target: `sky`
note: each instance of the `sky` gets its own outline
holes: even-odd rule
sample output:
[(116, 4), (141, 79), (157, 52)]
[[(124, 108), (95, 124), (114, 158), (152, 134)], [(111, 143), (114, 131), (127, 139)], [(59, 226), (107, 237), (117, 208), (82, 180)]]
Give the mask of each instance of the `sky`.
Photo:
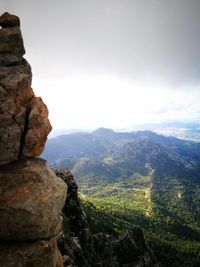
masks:
[(99, 127), (118, 128), (130, 128), (136, 124), (153, 123), (173, 120), (200, 122), (200, 0), (72, 0), (0, 0), (0, 12), (4, 13), (6, 11), (18, 15), (21, 20), (21, 26), (26, 52), (26, 58), (32, 66), (33, 78), (32, 86), (36, 95), (42, 97), (49, 109), (51, 122), (54, 130), (67, 129), (94, 129)]

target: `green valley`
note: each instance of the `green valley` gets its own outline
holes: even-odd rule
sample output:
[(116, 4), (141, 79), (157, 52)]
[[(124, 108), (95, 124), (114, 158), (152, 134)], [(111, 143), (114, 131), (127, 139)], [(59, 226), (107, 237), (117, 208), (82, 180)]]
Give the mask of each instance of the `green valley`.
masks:
[(80, 197), (87, 215), (90, 221), (90, 226), (93, 233), (103, 232), (117, 236), (134, 225), (140, 225), (144, 230), (146, 239), (155, 252), (156, 256), (163, 266), (188, 267), (200, 266), (200, 143), (183, 140), (172, 137), (167, 137), (147, 131), (124, 133), (117, 133), (109, 129), (100, 128), (91, 133), (79, 133), (60, 136), (49, 140), (44, 156), (54, 168), (69, 168), (76, 177), (79, 187)]
[[(163, 266), (199, 266), (200, 260), (200, 225), (195, 219), (191, 211), (185, 209), (186, 203), (184, 195), (180, 196), (181, 186), (176, 185), (176, 189), (163, 192), (153, 192), (151, 188), (152, 186), (152, 176), (142, 176), (136, 174), (129, 180), (102, 184), (94, 183), (90, 185), (85, 183), (80, 183), (80, 196), (86, 212), (90, 220), (91, 227), (94, 233), (102, 231), (111, 234), (118, 235), (125, 230), (130, 229), (135, 224), (142, 226), (145, 232), (145, 235), (149, 243), (156, 253), (157, 258), (160, 260)], [(171, 185), (174, 189), (174, 184)]]

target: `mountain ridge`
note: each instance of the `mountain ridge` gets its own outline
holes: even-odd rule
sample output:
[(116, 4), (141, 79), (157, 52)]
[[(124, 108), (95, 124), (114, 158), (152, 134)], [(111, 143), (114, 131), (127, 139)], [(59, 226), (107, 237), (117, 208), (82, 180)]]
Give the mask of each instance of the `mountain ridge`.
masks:
[[(164, 136), (148, 131), (142, 131), (127, 133), (116, 132), (101, 128), (91, 133), (78, 134), (58, 137), (48, 141), (44, 155), (49, 159), (51, 165), (57, 168), (68, 166), (77, 179), (85, 209), (95, 232), (104, 231), (110, 233), (117, 233), (131, 228), (134, 223), (142, 226), (150, 243), (163, 266), (199, 266), (198, 252), (200, 239), (200, 219), (199, 215), (200, 209), (200, 143)], [(57, 142), (62, 144), (58, 150)], [(50, 155), (52, 150), (54, 154)]]
[(104, 161), (103, 164), (109, 166), (117, 160), (121, 162), (126, 158), (127, 162), (131, 159), (139, 157), (140, 165), (142, 160), (144, 166), (149, 160), (155, 164), (155, 160), (158, 160), (158, 155), (162, 156), (164, 160), (168, 159), (173, 166), (174, 162), (178, 167), (180, 165), (184, 170), (191, 171), (199, 165), (200, 157), (200, 144), (189, 141), (178, 139), (175, 137), (167, 137), (148, 131), (142, 131), (127, 133), (117, 133), (112, 130), (103, 128), (99, 128), (91, 133), (79, 133), (64, 135), (48, 140), (48, 141), (43, 157), (47, 159), (54, 167), (64, 167), (62, 166), (54, 166), (56, 161), (66, 159), (75, 163), (79, 158), (91, 158), (97, 160)]

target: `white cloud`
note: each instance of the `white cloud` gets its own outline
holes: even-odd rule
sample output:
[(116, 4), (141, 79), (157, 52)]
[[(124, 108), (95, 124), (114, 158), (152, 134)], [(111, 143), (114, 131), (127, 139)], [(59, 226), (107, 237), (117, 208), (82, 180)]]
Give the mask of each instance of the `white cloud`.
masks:
[(33, 86), (37, 95), (41, 95), (48, 106), (50, 111), (50, 119), (55, 129), (74, 128), (94, 128), (102, 126), (111, 128), (124, 127), (129, 127), (136, 123), (140, 123), (157, 122), (165, 120), (187, 120), (198, 119), (199, 114), (198, 109), (200, 105), (200, 93), (196, 92), (192, 93), (185, 91), (170, 90), (157, 87), (146, 86), (139, 84), (134, 84), (114, 77), (104, 76), (93, 76), (89, 77), (83, 76), (69, 76), (61, 80), (40, 80), (34, 79)]

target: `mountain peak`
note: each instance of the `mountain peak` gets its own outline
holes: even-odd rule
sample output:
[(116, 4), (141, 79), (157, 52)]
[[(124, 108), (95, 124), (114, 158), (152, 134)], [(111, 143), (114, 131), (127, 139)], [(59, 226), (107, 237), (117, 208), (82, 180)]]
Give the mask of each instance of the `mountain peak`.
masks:
[(115, 133), (112, 129), (101, 127), (92, 132), (92, 134), (99, 135), (108, 135), (106, 136), (110, 135), (114, 135)]

